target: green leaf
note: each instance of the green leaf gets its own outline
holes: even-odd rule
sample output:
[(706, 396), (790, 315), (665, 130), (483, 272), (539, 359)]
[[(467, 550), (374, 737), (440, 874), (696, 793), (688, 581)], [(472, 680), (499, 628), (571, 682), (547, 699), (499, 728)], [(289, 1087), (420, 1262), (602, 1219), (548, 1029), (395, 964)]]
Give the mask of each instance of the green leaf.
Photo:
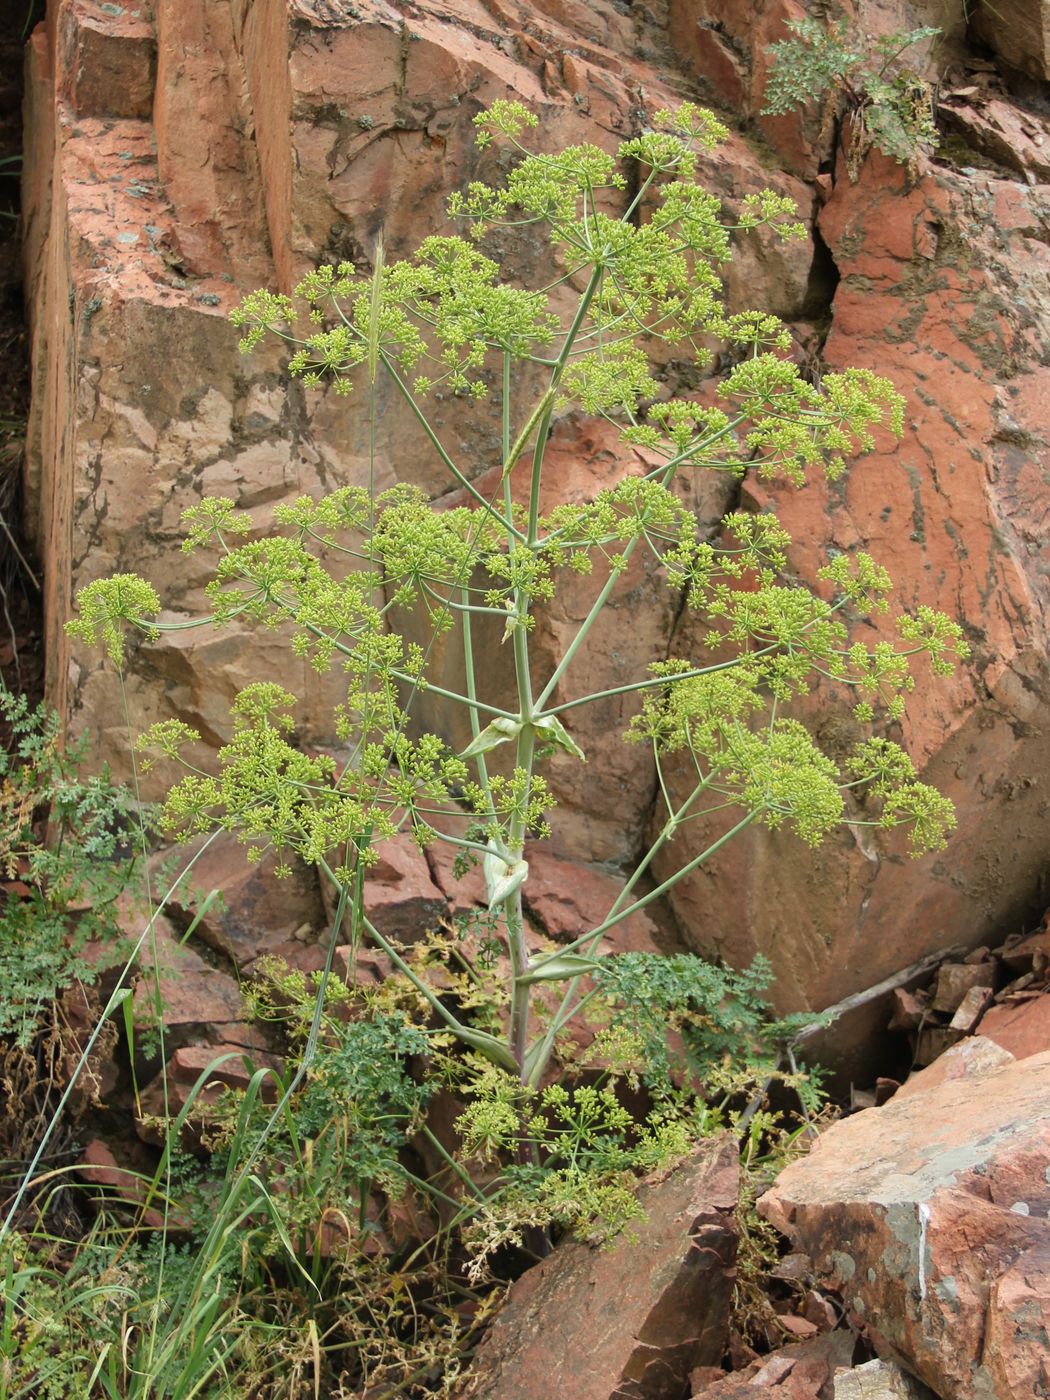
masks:
[(530, 985), (543, 981), (562, 981), (589, 974), (595, 971), (598, 966), (598, 960), (573, 953), (565, 953), (546, 959), (528, 972), (515, 979), (520, 985)]
[(506, 903), (524, 883), (528, 873), (528, 862), (523, 860), (512, 863), (506, 861), (493, 850), (484, 858), (483, 865), (488, 895), (489, 910), (493, 910)]
[(507, 1043), (487, 1033), (460, 1024), (454, 1032), (458, 1039), (476, 1050), (496, 1065), (508, 1070), (516, 1076), (518, 1072), (518, 1065), (513, 1053)]
[(523, 727), (522, 722), (508, 717), (499, 716), (488, 724), (464, 749), (459, 757), (466, 759), (478, 756), (516, 738)]
[(556, 715), (533, 721), (533, 726), (539, 739), (544, 743), (563, 750), (582, 761), (587, 761), (584, 752), (571, 736)]

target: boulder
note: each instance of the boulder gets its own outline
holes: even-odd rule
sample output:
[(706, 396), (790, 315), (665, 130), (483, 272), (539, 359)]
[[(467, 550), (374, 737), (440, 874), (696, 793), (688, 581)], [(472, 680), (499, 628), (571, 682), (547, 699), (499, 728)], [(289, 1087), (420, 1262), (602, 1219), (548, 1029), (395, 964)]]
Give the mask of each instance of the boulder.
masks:
[(1039, 927), (1031, 933), (1011, 936), (997, 953), (1002, 963), (1015, 974), (1033, 971), (1045, 973), (1050, 966), (1050, 915), (1044, 915)]
[[(432, 879), (427, 859), (411, 835), (402, 833), (376, 844), (378, 859), (366, 872), (363, 894), (365, 915), (383, 936), (405, 945), (418, 942), (448, 916), (448, 906), (441, 890)], [(329, 920), (334, 920), (338, 901), (336, 893), (328, 879), (322, 882), (322, 896)], [(349, 912), (344, 917), (344, 927), (349, 930)]]
[[(525, 850), (530, 869), (522, 893), (526, 910), (554, 942), (570, 942), (605, 920), (621, 895), (625, 884), (623, 878), (610, 871), (559, 858), (537, 843), (528, 843)], [(611, 928), (603, 937), (600, 952), (660, 952), (659, 930), (647, 910), (643, 909)], [(644, 889), (623, 899), (622, 907), (627, 907)]]
[[(458, 848), (440, 839), (434, 839), (427, 848), (425, 854), (432, 879), (446, 900), (453, 915), (465, 915), (476, 909), (487, 908), (487, 889), (481, 859), (457, 869)], [(431, 817), (435, 824), (443, 832), (453, 837), (465, 837), (471, 818), (461, 809), (450, 803), (441, 817)]]
[(97, 0), (72, 0), (56, 12), (57, 44), (63, 95), (77, 112), (89, 117), (149, 119), (152, 113), (157, 61), (156, 34), (143, 6), (134, 7), (101, 3)]
[(833, 126), (825, 120), (820, 100), (811, 101), (805, 109), (778, 116), (765, 115), (766, 89), (772, 63), (771, 46), (790, 37), (786, 24), (806, 17), (837, 18), (844, 13), (861, 33), (875, 38), (926, 25), (941, 29), (939, 40), (907, 51), (907, 62), (921, 77), (936, 80), (947, 65), (965, 51), (966, 6), (945, 5), (942, 0), (856, 0), (826, 13), (801, 0), (765, 0), (759, 5), (742, 5), (736, 0), (669, 0), (669, 31), (680, 63), (701, 91), (757, 129), (787, 167), (812, 179), (832, 165)]
[(1050, 153), (1046, 148), (1050, 125), (1046, 118), (1021, 109), (1007, 101), (990, 95), (983, 100), (972, 101), (967, 97), (955, 97), (949, 93), (939, 108), (948, 130), (959, 134), (974, 151), (1007, 169), (1018, 171), (1030, 185), (1045, 184), (1050, 177)]
[(456, 1393), (457, 1400), (542, 1400), (553, 1395), (573, 1396), (575, 1400), (679, 1400), (693, 1368), (718, 1363), (724, 1350), (737, 1237), (733, 1222), (739, 1169), (736, 1143), (727, 1135), (706, 1141), (671, 1174), (639, 1191), (647, 1217), (601, 1251), (579, 1241), (565, 1241), (514, 1285), (507, 1302), (484, 1339), (472, 1366)]
[(239, 5), (225, 3), (199, 4), (178, 0), (153, 0), (158, 59), (153, 117), (157, 149), (158, 175), (173, 214), (173, 252), (190, 276), (226, 275), (241, 285), (261, 284), (273, 275), (251, 99), (241, 49)]
[(922, 1096), (930, 1092), (935, 1085), (956, 1080), (969, 1080), (1012, 1062), (1016, 1057), (982, 1033), (962, 1040), (937, 1057), (929, 1066), (914, 1073), (898, 1088), (893, 1096), (898, 1101), (916, 1095)]
[[(205, 610), (206, 563), (179, 555), (180, 512), (206, 492), (232, 495), (248, 511), (279, 498), (323, 489), (322, 455), (291, 439), (286, 394), (276, 389), (277, 356), (263, 354), (242, 366), (226, 314), (241, 297), (229, 268), (254, 281), (273, 281), (262, 243), (251, 233), (255, 260), (248, 272), (235, 246), (186, 267), (180, 245), (180, 203), (201, 178), (187, 153), (208, 157), (226, 128), (200, 103), (201, 126), (173, 117), (188, 146), (161, 142), (166, 174), (158, 166), (157, 133), (148, 115), (99, 113), (114, 104), (88, 94), (88, 69), (98, 46), (61, 41), (71, 22), (86, 11), (107, 28), (107, 89), (132, 92), (142, 68), (141, 44), (122, 33), (106, 7), (71, 0), (51, 7), (47, 27), (38, 26), (29, 45), (26, 89), (25, 250), (34, 387), (26, 473), (27, 523), (44, 564), (48, 700), (66, 716), (90, 717), (102, 751), (126, 772), (128, 742), (117, 678), (95, 653), (73, 651), (63, 632), (74, 589), (116, 571), (136, 571), (152, 577), (175, 621)], [(211, 745), (229, 733), (228, 701), (248, 681), (277, 672), (304, 696), (300, 732), (311, 738), (311, 716), (328, 715), (343, 690), (334, 677), (320, 678), (272, 638), (212, 635), (198, 652), (183, 632), (135, 654), (128, 680), (131, 724), (136, 731), (173, 714), (200, 728)], [(243, 81), (237, 65), (217, 47), (208, 50), (211, 90)], [(221, 173), (225, 209), (233, 198), (229, 161)], [(158, 768), (152, 791), (160, 794), (171, 779), (171, 769)], [(194, 10), (220, 12), (232, 6), (184, 6), (187, 28)], [(243, 225), (230, 221), (230, 239), (245, 238)]]
[(885, 1106), (858, 1113), (822, 1133), (808, 1156), (787, 1167), (759, 1202), (759, 1210), (809, 1255), (827, 1287), (837, 1290), (880, 1354), (917, 1376), (943, 1400), (982, 1400), (1040, 1394), (1048, 1381), (1046, 1341), (1050, 1319), (1044, 1284), (1050, 1248), (1048, 1165), (1050, 1150), (1050, 1052), (981, 1069), (976, 1060), (968, 1077), (950, 1078), (928, 1069)]
[(245, 1022), (239, 983), (230, 973), (209, 963), (198, 949), (181, 941), (171, 924), (161, 915), (153, 921), (153, 932), (142, 945), (137, 958), (142, 972), (135, 984), (132, 1001), (134, 1022), (139, 1039), (135, 1047), (136, 1054), (152, 1057), (161, 1021), (164, 1029), (163, 1053), (202, 1042), (231, 1042), (243, 1048), (265, 1049), (265, 1042), (257, 1026)]
[(100, 1206), (124, 1205), (135, 1210), (138, 1222), (149, 1229), (190, 1229), (190, 1224), (177, 1209), (166, 1213), (156, 1207), (146, 1204), (149, 1197), (150, 1175), (143, 1171), (136, 1171), (119, 1163), (109, 1145), (101, 1138), (93, 1138), (86, 1144), (76, 1173), (87, 1185), (96, 1188), (95, 1197)]
[(936, 1400), (927, 1387), (896, 1365), (877, 1358), (858, 1367), (838, 1373), (834, 1380), (834, 1400)]

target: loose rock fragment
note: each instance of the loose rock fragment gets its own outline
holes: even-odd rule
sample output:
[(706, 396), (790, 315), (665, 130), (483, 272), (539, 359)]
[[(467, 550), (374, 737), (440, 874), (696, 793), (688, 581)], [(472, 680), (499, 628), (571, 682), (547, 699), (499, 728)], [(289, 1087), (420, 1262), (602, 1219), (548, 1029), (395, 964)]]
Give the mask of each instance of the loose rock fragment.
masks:
[(546, 1400), (555, 1395), (576, 1400), (679, 1400), (693, 1369), (718, 1363), (725, 1347), (736, 1240), (733, 1222), (739, 1167), (736, 1144), (728, 1135), (706, 1141), (669, 1176), (639, 1192), (647, 1218), (602, 1251), (577, 1241), (564, 1242), (514, 1286), (506, 1306), (483, 1341), (474, 1365), (457, 1394), (457, 1400)]

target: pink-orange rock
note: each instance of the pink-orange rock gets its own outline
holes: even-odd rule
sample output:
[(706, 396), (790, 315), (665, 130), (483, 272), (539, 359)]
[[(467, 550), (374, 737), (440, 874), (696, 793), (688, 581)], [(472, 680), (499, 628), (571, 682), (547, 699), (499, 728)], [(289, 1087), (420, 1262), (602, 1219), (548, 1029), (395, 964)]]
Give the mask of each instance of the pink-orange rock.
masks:
[(931, 1010), (954, 1014), (969, 991), (976, 988), (989, 988), (994, 985), (995, 967), (991, 962), (981, 964), (945, 962), (938, 968), (930, 1004)]
[[(207, 1082), (239, 1089), (246, 1089), (255, 1072), (261, 1068), (279, 1068), (280, 1062), (272, 1056), (255, 1052), (246, 1052), (240, 1045), (220, 1044), (212, 1046), (191, 1046), (178, 1049), (168, 1062), (168, 1075), (176, 1083), (193, 1085), (202, 1075), (207, 1074)], [(272, 1078), (265, 1081), (261, 1092), (264, 1098), (276, 1098), (276, 1086)]]
[[(70, 1109), (73, 1114), (81, 1114), (105, 1105), (105, 1100), (120, 1081), (120, 1067), (117, 1059), (118, 1031), (112, 1018), (100, 1022), (103, 997), (78, 982), (62, 990), (56, 1003), (57, 1023), (61, 1028), (59, 1041), (53, 1048), (56, 1078), (67, 1075), (72, 1083)], [(85, 1051), (89, 1051), (81, 1067), (80, 1060)]]
[(982, 1034), (970, 1036), (949, 1048), (928, 1066), (912, 1074), (893, 1095), (894, 1101), (901, 1101), (912, 1096), (928, 1094), (935, 1086), (949, 1081), (971, 1079), (1012, 1062), (1016, 1057), (985, 1034), (982, 1026)]
[[(426, 857), (411, 835), (401, 833), (377, 844), (378, 860), (367, 872), (364, 883), (364, 913), (383, 936), (406, 945), (416, 943), (448, 916), (448, 907), (441, 890), (432, 879)], [(329, 882), (325, 881), (321, 891), (330, 920), (335, 916), (337, 897)]]
[(378, 863), (370, 868), (365, 878), (365, 904), (368, 917), (381, 933), (402, 943), (410, 944), (417, 941), (447, 916), (447, 906), (442, 894), (431, 878), (425, 856), (411, 837), (401, 836), (380, 843)]
[(692, 1368), (717, 1362), (724, 1349), (736, 1238), (732, 1218), (737, 1194), (738, 1158), (735, 1143), (726, 1137), (707, 1141), (664, 1181), (641, 1188), (640, 1199), (648, 1217), (605, 1251), (577, 1242), (564, 1242), (516, 1283), (505, 1306), (484, 1339), (470, 1371), (456, 1393), (458, 1400), (540, 1400), (563, 1395), (579, 1400), (679, 1400)]
[[(890, 375), (906, 399), (905, 436), (899, 447), (886, 437), (833, 488), (812, 480), (805, 490), (747, 482), (744, 490), (757, 509), (773, 505), (793, 538), (791, 572), (810, 579), (832, 551), (867, 549), (888, 568), (897, 589), (891, 613), (930, 604), (962, 621), (974, 656), (951, 680), (919, 675), (902, 738), (924, 775), (957, 803), (958, 827), (945, 854), (907, 860), (903, 839), (843, 830), (814, 855), (789, 834), (748, 831), (677, 889), (672, 902), (694, 946), (741, 966), (760, 950), (774, 961), (777, 1005), (821, 1008), (957, 940), (993, 944), (1000, 929), (1025, 920), (1044, 865), (1042, 798), (1033, 777), (1049, 765), (1050, 590), (1041, 564), (1050, 435), (1050, 299), (1046, 292), (1050, 253), (1040, 233), (1039, 194), (1011, 181), (931, 169), (913, 188), (899, 166), (871, 156), (855, 185), (840, 178), (819, 222), (841, 276), (824, 356), (830, 370), (858, 364)], [(830, 753), (838, 753), (856, 734), (849, 697), (823, 684), (803, 712)], [(701, 652), (696, 628), (684, 625), (671, 643), (675, 655)], [(689, 853), (700, 852), (723, 828), (701, 823), (690, 836)]]
[[(464, 914), (475, 908), (487, 906), (487, 889), (481, 860), (457, 872), (457, 848), (436, 839), (426, 850), (426, 859), (434, 882), (444, 896), (453, 914)], [(442, 830), (453, 836), (464, 836), (470, 819), (464, 814), (457, 813), (441, 823)]]
[(876, 1359), (846, 1371), (839, 1372), (834, 1379), (834, 1400), (936, 1400), (929, 1388), (894, 1363)]
[(362, 946), (358, 948), (348, 944), (335, 947), (333, 958), (333, 972), (350, 987), (378, 987), (393, 971), (393, 964), (388, 955), (379, 950)]
[(779, 1348), (740, 1371), (712, 1381), (693, 1384), (692, 1397), (704, 1400), (769, 1400), (771, 1393), (778, 1400), (825, 1400), (831, 1396), (835, 1373), (840, 1368), (849, 1366), (855, 1346), (854, 1334), (845, 1327), (816, 1338)]
[[(766, 114), (767, 84), (773, 61), (769, 47), (791, 37), (786, 25), (815, 13), (801, 0), (763, 0), (762, 4), (744, 5), (735, 0), (669, 0), (669, 30), (678, 57), (705, 96), (711, 92), (722, 106), (755, 124), (788, 168), (813, 178), (819, 168), (831, 166), (832, 125), (824, 121), (823, 103), (817, 98), (798, 110), (778, 117)], [(961, 6), (944, 7), (942, 0), (854, 0), (835, 15), (852, 19), (855, 30), (870, 40), (929, 24), (941, 30), (937, 42), (911, 47), (906, 54), (909, 70), (936, 81), (949, 63), (965, 52), (966, 10)]]
[(759, 11), (725, 0), (670, 0), (670, 34), (692, 77), (742, 116), (758, 120), (763, 132), (790, 167), (813, 177), (827, 141), (820, 132), (820, 118), (811, 111), (775, 117), (762, 116), (769, 65), (768, 46), (788, 38), (787, 22), (805, 17), (806, 9), (796, 0), (774, 0)]
[(956, 1079), (948, 1079), (846, 1119), (821, 1134), (809, 1156), (787, 1167), (759, 1203), (759, 1210), (809, 1255), (828, 1286), (838, 1290), (881, 1354), (906, 1366), (945, 1400), (1037, 1395), (1047, 1379), (1046, 1336), (1050, 1313), (1040, 1288), (1050, 1244), (1048, 1165), (1050, 1161), (1050, 1052)]
[(1038, 79), (1050, 79), (1050, 4), (1045, 0), (1003, 0), (1002, 4), (997, 0), (994, 12), (981, 6), (975, 14), (975, 27), (980, 38), (997, 52), (1010, 66)]
[(145, 1174), (120, 1165), (110, 1147), (102, 1139), (93, 1138), (85, 1148), (76, 1172), (89, 1186), (96, 1187), (99, 1202), (111, 1207), (115, 1204), (123, 1204), (137, 1209), (139, 1222), (148, 1228), (159, 1229), (164, 1227), (178, 1229), (186, 1225), (178, 1211), (169, 1212), (166, 1220), (163, 1212), (154, 1206), (143, 1206), (148, 1194), (149, 1178)]
[(985, 1351), (996, 1397), (1038, 1395), (1050, 1385), (1050, 1358), (1047, 1354), (1047, 1341), (1050, 1331), (1050, 1248), (1043, 1244), (1020, 1256), (993, 1284), (990, 1295), (988, 1329), (985, 1340)]
[[(528, 843), (525, 849), (530, 871), (523, 889), (523, 901), (528, 912), (555, 942), (570, 942), (605, 920), (621, 895), (625, 880), (607, 871), (558, 858), (538, 843)], [(659, 952), (658, 928), (644, 909), (609, 930), (603, 937), (603, 948), (617, 952)], [(621, 907), (628, 907), (637, 892), (623, 900)]]
[(265, 281), (272, 273), (264, 204), (237, 4), (192, 4), (183, 0), (153, 0), (157, 37), (158, 63), (153, 117), (157, 141), (158, 173), (176, 221), (175, 238), (179, 260), (188, 272), (199, 275), (227, 274), (243, 286)]
[(1034, 998), (1018, 1002), (1003, 1002), (987, 1012), (980, 1024), (981, 1035), (1019, 1059), (1050, 1051), (1050, 994), (1045, 993)]
[(144, 971), (136, 983), (133, 995), (134, 1020), (141, 1039), (135, 1050), (142, 1054), (142, 1036), (151, 1044), (157, 1035), (159, 1022), (163, 1022), (165, 1038), (163, 1049), (170, 1053), (173, 1047), (181, 1048), (198, 1041), (229, 1041), (244, 1047), (263, 1048), (263, 1039), (257, 1027), (245, 1023), (239, 984), (230, 973), (209, 964), (193, 946), (182, 943), (168, 921), (159, 915), (154, 921), (152, 934), (143, 944), (137, 959)]
[[(238, 363), (235, 334), (224, 316), (240, 296), (217, 265), (194, 277), (180, 262), (178, 221), (159, 179), (154, 129), (146, 120), (76, 115), (63, 100), (57, 36), (74, 0), (51, 7), (48, 28), (35, 31), (29, 52), (26, 101), (26, 272), (30, 292), (35, 393), (26, 484), (29, 524), (44, 563), (49, 698), (61, 712), (91, 712), (102, 751), (127, 769), (127, 743), (116, 676), (87, 651), (74, 659), (63, 630), (75, 588), (122, 568), (155, 576), (166, 604), (185, 613), (203, 610), (207, 565), (178, 555), (179, 513), (205, 490), (235, 495), (246, 509), (304, 490), (321, 490), (322, 455), (292, 442), (280, 423), (286, 396), (275, 389), (276, 357), (264, 355), (250, 366)], [(227, 634), (194, 652), (183, 632), (151, 651), (148, 683), (131, 668), (129, 699), (135, 729), (172, 712), (201, 727), (209, 743), (229, 732), (228, 704), (237, 688), (267, 669), (296, 684), (304, 698), (301, 733), (311, 737), (310, 715), (328, 710), (339, 694), (338, 686), (295, 665), (286, 647)], [(132, 84), (135, 46), (122, 46), (125, 67), (113, 81)], [(221, 54), (213, 54), (221, 82)]]
[[(316, 871), (295, 860), (284, 860), (291, 867), (289, 875), (278, 879), (274, 872), (277, 860), (270, 852), (254, 863), (248, 860), (245, 847), (228, 833), (220, 833), (208, 844), (198, 841), (178, 849), (176, 859), (191, 871), (172, 899), (171, 916), (184, 927), (195, 921), (194, 936), (231, 961), (240, 971), (247, 971), (256, 959), (267, 954), (294, 952), (295, 943), (305, 947), (323, 941), (328, 928)], [(201, 908), (210, 896), (212, 901), (204, 913)]]
[(1005, 966), (1016, 973), (1026, 973), (1034, 970), (1041, 972), (1050, 966), (1050, 922), (1045, 914), (1040, 925), (1036, 930), (1024, 936), (1008, 939), (1001, 949), (997, 949), (997, 955)]
[(1050, 175), (1050, 152), (1046, 148), (1050, 125), (1045, 118), (1026, 112), (1002, 99), (987, 96), (972, 103), (965, 97), (952, 100), (950, 93), (947, 102), (941, 109), (949, 130), (960, 133), (972, 149), (1021, 174), (1031, 184), (1046, 183)]
[(84, 117), (148, 119), (152, 112), (156, 66), (156, 41), (152, 25), (142, 6), (107, 5), (97, 0), (71, 0), (61, 10), (56, 22), (59, 31), (57, 83), (77, 114)]

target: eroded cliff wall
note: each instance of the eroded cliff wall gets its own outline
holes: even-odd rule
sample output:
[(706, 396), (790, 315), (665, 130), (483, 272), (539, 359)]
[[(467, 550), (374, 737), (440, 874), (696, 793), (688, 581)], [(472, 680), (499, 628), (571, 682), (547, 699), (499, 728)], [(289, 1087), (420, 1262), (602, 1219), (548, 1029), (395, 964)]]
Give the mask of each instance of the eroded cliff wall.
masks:
[[(1046, 77), (1047, 4), (1011, 8), (970, 36), (953, 0), (870, 0), (863, 21), (878, 30), (943, 22), (946, 36), (929, 61), (954, 93), (952, 156), (909, 175), (874, 155), (852, 183), (818, 119), (760, 116), (768, 46), (803, 8), (789, 0), (742, 6), (734, 0), (529, 0), (153, 0), (53, 0), (29, 47), (25, 221), (34, 379), (28, 495), (47, 580), (47, 662), (51, 699), (122, 765), (127, 747), (117, 681), (109, 668), (62, 633), (75, 588), (119, 569), (149, 576), (175, 619), (200, 608), (207, 561), (180, 554), (180, 511), (204, 493), (228, 495), (260, 518), (277, 501), (367, 479), (367, 425), (355, 403), (287, 386), (275, 351), (241, 359), (226, 314), (249, 287), (287, 287), (322, 256), (367, 263), (380, 228), (393, 257), (443, 225), (446, 192), (494, 166), (473, 147), (471, 117), (496, 97), (517, 96), (534, 106), (549, 147), (587, 139), (609, 149), (638, 129), (645, 111), (689, 96), (728, 108), (742, 133), (705, 164), (704, 176), (729, 205), (766, 184), (796, 198), (812, 237), (785, 250), (758, 236), (744, 243), (729, 280), (732, 305), (774, 310), (791, 324), (799, 355), (831, 369), (859, 363), (893, 376), (909, 403), (905, 441), (862, 462), (837, 490), (772, 491), (746, 479), (744, 503), (774, 502), (797, 542), (791, 566), (809, 577), (830, 548), (868, 548), (890, 567), (904, 606), (930, 602), (965, 620), (975, 656), (955, 682), (921, 685), (904, 737), (912, 753), (959, 805), (959, 832), (945, 855), (908, 865), (896, 847), (843, 834), (812, 859), (786, 838), (754, 833), (690, 880), (674, 899), (683, 934), (696, 949), (740, 960), (759, 948), (774, 960), (782, 1006), (825, 1005), (945, 943), (986, 941), (1039, 903), (1050, 830), (1046, 523), (1049, 512), (1050, 350), (1048, 132), (1032, 77)], [(136, 650), (127, 683), (134, 727), (175, 714), (220, 740), (235, 690), (262, 674), (300, 691), (302, 737), (324, 742), (340, 681), (298, 665), (274, 637), (175, 633)], [(652, 815), (654, 777), (644, 754), (619, 742), (633, 704), (622, 697), (583, 718), (575, 736), (592, 757), (585, 792), (556, 769), (559, 848), (577, 859), (620, 862), (638, 849)], [(584, 657), (592, 686), (635, 679), (650, 660), (690, 649), (689, 624), (662, 582), (638, 569), (622, 581), (613, 610), (623, 622)], [(601, 429), (568, 417), (555, 429), (562, 490), (581, 496), (630, 463), (629, 450)], [(408, 412), (391, 397), (379, 403), (379, 484), (413, 480), (438, 495), (446, 485)], [(457, 454), (484, 473), (498, 461), (497, 407), (439, 424)], [(593, 587), (581, 579), (548, 620), (542, 646), (553, 656)], [(831, 697), (816, 696), (813, 713), (831, 749), (851, 723)], [(714, 529), (733, 488), (698, 482), (694, 506)], [(699, 831), (678, 837), (676, 857), (701, 848)], [(488, 669), (502, 664), (495, 636)]]

